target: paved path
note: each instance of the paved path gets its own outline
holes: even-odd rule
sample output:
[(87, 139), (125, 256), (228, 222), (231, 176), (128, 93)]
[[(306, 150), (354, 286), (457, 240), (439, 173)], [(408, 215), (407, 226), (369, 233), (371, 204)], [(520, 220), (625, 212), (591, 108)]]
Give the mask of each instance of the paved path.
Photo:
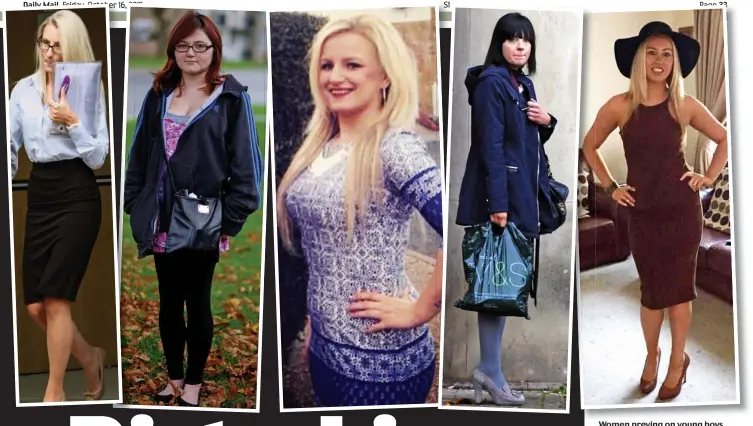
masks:
[[(130, 69), (128, 72), (127, 97), (127, 106), (126, 111), (128, 119), (136, 119), (140, 109), (143, 98), (152, 84), (153, 77), (150, 71), (145, 69)], [(230, 71), (241, 83), (248, 86), (248, 93), (254, 105), (266, 105), (267, 77), (266, 69), (251, 69), (249, 70), (234, 70)]]
[[(511, 407), (507, 406), (499, 408), (514, 408), (531, 409), (554, 410), (566, 410), (566, 397), (562, 394), (543, 391), (525, 390), (522, 391), (526, 398), (525, 403), (519, 407)], [(481, 404), (475, 404), (474, 399), (474, 393), (473, 389), (463, 388), (452, 388), (444, 387), (442, 393), (442, 405), (462, 406), (493, 407), (498, 407), (493, 403), (489, 394), (485, 391), (482, 393), (484, 398)]]

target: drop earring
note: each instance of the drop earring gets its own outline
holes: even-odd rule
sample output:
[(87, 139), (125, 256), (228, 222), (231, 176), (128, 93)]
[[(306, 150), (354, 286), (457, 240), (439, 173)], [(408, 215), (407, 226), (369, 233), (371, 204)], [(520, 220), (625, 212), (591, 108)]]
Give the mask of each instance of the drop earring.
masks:
[(382, 102), (383, 104), (386, 103), (387, 93), (386, 94), (387, 89), (386, 87), (382, 87)]

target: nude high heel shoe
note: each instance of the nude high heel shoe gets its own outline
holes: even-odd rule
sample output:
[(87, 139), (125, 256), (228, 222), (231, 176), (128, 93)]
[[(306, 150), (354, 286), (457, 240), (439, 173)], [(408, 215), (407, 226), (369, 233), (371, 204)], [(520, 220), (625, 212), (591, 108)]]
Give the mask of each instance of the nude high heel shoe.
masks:
[(86, 391), (84, 394), (85, 400), (89, 401), (96, 400), (101, 400), (104, 394), (105, 389), (104, 370), (104, 359), (106, 354), (103, 348), (96, 348), (97, 357), (99, 362), (99, 374), (100, 380), (98, 389), (94, 391)]

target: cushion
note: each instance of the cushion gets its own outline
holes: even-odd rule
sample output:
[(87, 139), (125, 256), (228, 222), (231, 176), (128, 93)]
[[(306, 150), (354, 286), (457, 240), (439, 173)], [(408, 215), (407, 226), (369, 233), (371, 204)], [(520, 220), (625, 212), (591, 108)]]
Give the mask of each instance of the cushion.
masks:
[(714, 192), (712, 196), (710, 206), (704, 215), (704, 225), (710, 228), (730, 235), (730, 208), (731, 202), (729, 188), (729, 170), (725, 168), (714, 186)]
[(578, 218), (582, 218), (586, 217), (589, 213), (588, 207), (589, 205), (588, 192), (589, 188), (588, 179), (589, 171), (587, 166), (581, 166), (579, 172), (578, 176), (577, 191), (578, 213)]

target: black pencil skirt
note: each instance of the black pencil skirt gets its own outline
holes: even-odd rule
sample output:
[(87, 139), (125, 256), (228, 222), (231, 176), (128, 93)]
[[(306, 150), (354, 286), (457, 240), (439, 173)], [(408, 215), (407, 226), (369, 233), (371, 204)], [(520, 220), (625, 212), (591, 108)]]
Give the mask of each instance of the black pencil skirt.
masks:
[(45, 298), (54, 298), (75, 301), (89, 262), (91, 254), (99, 232), (101, 219), (101, 198), (94, 173), (81, 159), (46, 163), (33, 163), (28, 190), (28, 201), (23, 256), (23, 281), (24, 301), (26, 305), (41, 302)]

